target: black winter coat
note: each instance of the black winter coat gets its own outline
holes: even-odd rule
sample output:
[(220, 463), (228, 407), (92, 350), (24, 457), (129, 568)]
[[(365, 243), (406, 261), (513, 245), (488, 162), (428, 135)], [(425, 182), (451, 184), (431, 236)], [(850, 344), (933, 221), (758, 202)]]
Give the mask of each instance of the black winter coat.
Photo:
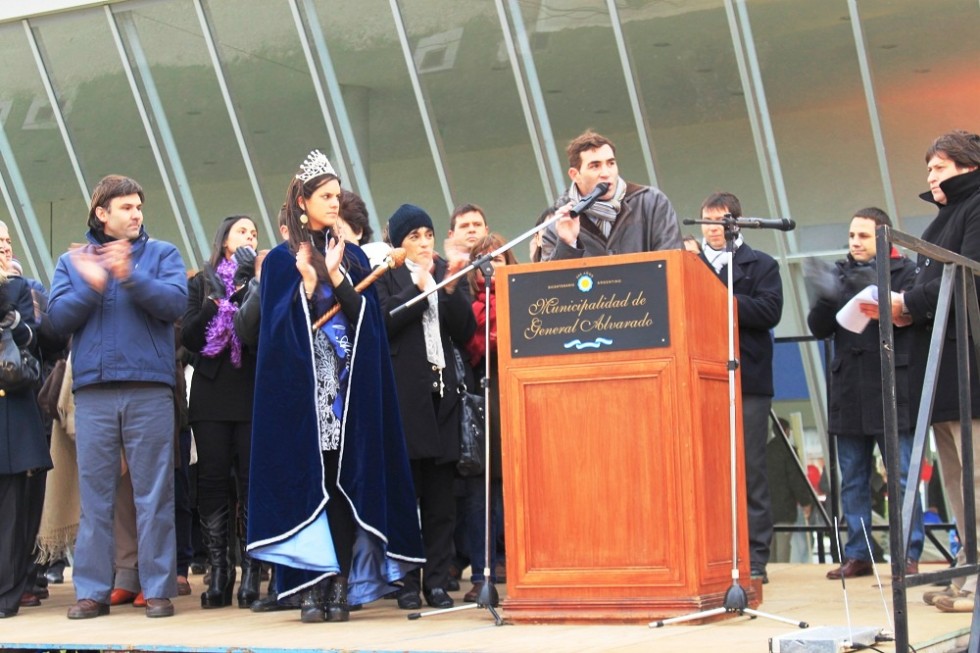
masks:
[[(454, 344), (462, 351), (477, 327), (468, 296), (459, 286), (453, 294), (438, 290), (438, 304), (442, 345), (447, 365), (442, 373), (443, 395), (438, 402), (438, 415), (434, 408), (433, 393), (439, 393), (438, 378), (427, 359), (422, 319), (428, 300), (423, 300), (392, 317), (391, 311), (420, 294), (407, 267), (399, 267), (381, 277), (375, 285), (385, 318), (403, 426), (410, 460), (432, 458), (441, 463), (457, 461), (459, 456), (459, 400), (452, 348)], [(433, 277), (438, 283), (446, 276), (446, 262), (436, 258)]]
[(188, 410), (190, 423), (205, 421), (252, 422), (252, 417), (257, 359), (253, 348), (243, 344), (241, 367), (237, 368), (231, 363), (230, 352), (227, 348), (215, 357), (206, 357), (199, 354), (205, 346), (207, 327), (218, 311), (217, 305), (208, 298), (203, 274), (198, 274), (188, 282), (188, 307), (182, 321), (181, 337), (183, 346), (194, 355), (192, 361), (194, 366)]
[[(819, 338), (834, 337), (834, 353), (828, 383), (829, 408), (828, 431), (839, 436), (873, 436), (883, 433), (882, 384), (879, 329), (877, 321), (872, 321), (862, 333), (858, 334), (841, 327), (836, 320), (836, 314), (856, 293), (864, 289), (853, 282), (856, 276), (866, 276), (866, 271), (875, 269), (874, 262), (859, 263), (849, 256), (837, 262), (838, 284), (843, 290), (838, 301), (819, 300), (809, 313), (807, 321), (812, 334)], [(895, 359), (898, 429), (900, 433), (911, 433), (910, 415), (909, 360), (913, 333), (909, 328), (895, 328)], [(908, 258), (895, 256), (890, 259), (891, 271), (891, 286), (894, 293), (909, 289), (914, 278), (914, 264)]]
[[(962, 255), (975, 261), (980, 261), (980, 169), (950, 178), (940, 184), (948, 203), (940, 207), (937, 216), (924, 230), (922, 239)], [(943, 265), (923, 255), (918, 255), (914, 286), (905, 293), (905, 302), (913, 320), (914, 333), (912, 359), (913, 415), (917, 414), (918, 402), (921, 393), (941, 280)], [(931, 423), (959, 420), (959, 408), (954, 308), (950, 313), (937, 382), (934, 406)], [(971, 340), (969, 348), (972, 416), (980, 418), (980, 384)], [(919, 195), (923, 200), (934, 203), (931, 193)]]
[[(773, 337), (771, 330), (780, 322), (783, 303), (782, 285), (777, 262), (770, 256), (743, 243), (735, 250), (733, 272), (733, 292), (736, 302), (742, 394), (772, 396), (774, 392), (772, 378), (773, 348)], [(727, 266), (723, 266), (717, 277), (727, 286)], [(714, 273), (713, 268), (703, 252), (700, 256)]]
[[(18, 474), (35, 469), (51, 470), (52, 464), (47, 441), (35, 395), (37, 388), (26, 387), (17, 390), (3, 391), (0, 397), (0, 475)], [(28, 346), (36, 356), (38, 352), (33, 332), (35, 327), (33, 299), (27, 282), (21, 277), (10, 277), (0, 290), (0, 308), (5, 313), (7, 308), (11, 306), (20, 312), (21, 322), (13, 331), (14, 341), (20, 346)]]

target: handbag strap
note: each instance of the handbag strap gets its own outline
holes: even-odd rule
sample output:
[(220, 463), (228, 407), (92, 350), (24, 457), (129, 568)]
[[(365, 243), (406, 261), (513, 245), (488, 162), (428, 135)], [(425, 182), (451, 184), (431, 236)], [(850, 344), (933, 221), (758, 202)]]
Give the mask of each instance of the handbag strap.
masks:
[(461, 395), (468, 391), (467, 390), (465, 382), (465, 371), (462, 359), (457, 348), (454, 344), (450, 344), (453, 351), (454, 363), (454, 367), (457, 378), (457, 393)]

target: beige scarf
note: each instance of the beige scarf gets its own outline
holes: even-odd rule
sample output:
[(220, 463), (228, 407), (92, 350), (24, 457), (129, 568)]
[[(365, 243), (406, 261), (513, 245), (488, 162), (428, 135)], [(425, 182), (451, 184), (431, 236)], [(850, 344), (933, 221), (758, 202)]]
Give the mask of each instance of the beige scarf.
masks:
[(64, 378), (58, 400), (58, 413), (52, 424), (51, 454), (54, 468), (47, 473), (46, 490), (40, 528), (37, 538), (38, 562), (42, 563), (66, 557), (75, 543), (80, 516), (80, 505), (78, 472), (75, 441), (75, 409), (72, 392), (72, 376), (71, 359), (66, 364)]

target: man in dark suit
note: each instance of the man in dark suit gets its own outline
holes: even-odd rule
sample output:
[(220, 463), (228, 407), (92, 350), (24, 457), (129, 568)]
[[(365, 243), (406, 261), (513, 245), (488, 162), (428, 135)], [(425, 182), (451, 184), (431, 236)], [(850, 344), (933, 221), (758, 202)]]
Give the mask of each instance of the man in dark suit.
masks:
[[(770, 256), (747, 245), (737, 232), (733, 245), (733, 293), (737, 301), (739, 355), (741, 379), (743, 432), (751, 575), (768, 583), (766, 568), (769, 559), (773, 524), (766, 464), (766, 444), (769, 431), (768, 422), (773, 393), (772, 369), (773, 351), (773, 337), (771, 331), (780, 321), (783, 303), (782, 285), (777, 262)], [(727, 287), (728, 277), (728, 255), (722, 218), (739, 218), (742, 214), (739, 198), (730, 193), (722, 192), (710, 195), (702, 204), (701, 215), (703, 220), (718, 221), (718, 224), (702, 224), (703, 241), (701, 257)]]

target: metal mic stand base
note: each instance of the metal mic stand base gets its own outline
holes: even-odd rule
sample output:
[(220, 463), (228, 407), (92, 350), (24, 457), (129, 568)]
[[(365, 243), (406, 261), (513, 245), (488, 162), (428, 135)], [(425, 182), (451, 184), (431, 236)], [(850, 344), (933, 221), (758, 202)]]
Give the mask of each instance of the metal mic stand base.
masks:
[(736, 614), (740, 616), (748, 615), (753, 618), (762, 617), (796, 626), (802, 629), (810, 627), (807, 622), (797, 621), (769, 613), (756, 610), (748, 607), (748, 600), (744, 589), (738, 584), (736, 579), (726, 593), (723, 606), (712, 609), (652, 622), (647, 625), (651, 628), (657, 628), (672, 624), (704, 619), (724, 614)]
[(423, 612), (410, 613), (407, 617), (410, 620), (416, 620), (425, 617), (466, 610), (477, 608), (484, 608), (488, 610), (494, 618), (495, 624), (498, 627), (506, 624), (496, 609), (499, 604), (499, 595), (493, 583), (487, 579), (484, 583), (478, 595), (476, 602), (448, 608)]

